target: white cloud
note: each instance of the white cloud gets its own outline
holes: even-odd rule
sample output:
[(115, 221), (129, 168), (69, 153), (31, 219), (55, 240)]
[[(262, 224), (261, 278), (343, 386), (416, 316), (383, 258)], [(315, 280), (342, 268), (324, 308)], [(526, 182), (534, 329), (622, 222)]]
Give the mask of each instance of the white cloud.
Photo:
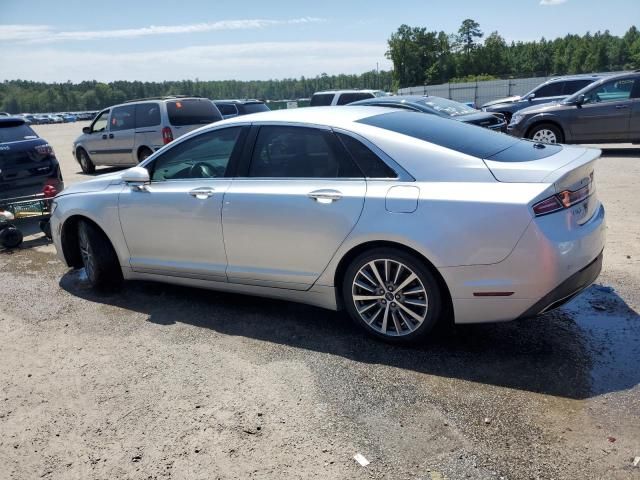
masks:
[(0, 49), (0, 64), (12, 66), (3, 70), (1, 79), (20, 79), (51, 82), (78, 81), (95, 79), (101, 81), (126, 80), (157, 81), (190, 79), (211, 80), (235, 79), (252, 80), (306, 76), (315, 76), (323, 72), (330, 74), (347, 73), (359, 73), (375, 69), (377, 61), (383, 70), (392, 66), (384, 56), (387, 45), (383, 42), (336, 42), (265, 42), (195, 46), (166, 50), (120, 53), (109, 53), (90, 51), (72, 51), (53, 48), (31, 49)]
[(86, 31), (57, 31), (53, 27), (45, 25), (0, 25), (0, 41), (6, 41), (40, 43), (45, 43), (65, 41), (84, 41), (97, 39), (132, 38), (155, 35), (195, 33), (218, 31), (261, 29), (267, 27), (306, 24), (322, 22), (323, 19), (312, 17), (297, 18), (281, 20), (257, 19), (224, 20), (220, 21), (180, 25), (151, 26), (129, 29), (96, 30)]
[(553, 6), (562, 4), (566, 2), (568, 0), (540, 0), (540, 5), (547, 6)]

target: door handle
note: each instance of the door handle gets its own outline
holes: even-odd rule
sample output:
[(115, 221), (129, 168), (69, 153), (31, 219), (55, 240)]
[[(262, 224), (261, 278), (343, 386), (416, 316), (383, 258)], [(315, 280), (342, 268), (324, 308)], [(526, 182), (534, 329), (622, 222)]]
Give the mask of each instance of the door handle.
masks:
[(624, 109), (628, 108), (628, 105), (618, 105), (614, 107), (617, 109)]
[(214, 195), (215, 190), (213, 188), (207, 187), (201, 187), (188, 191), (190, 195), (196, 198), (201, 200), (206, 199)]
[(325, 204), (340, 200), (343, 196), (341, 192), (336, 190), (328, 189), (323, 189), (310, 192), (307, 196), (311, 199), (315, 200), (319, 203), (323, 203)]

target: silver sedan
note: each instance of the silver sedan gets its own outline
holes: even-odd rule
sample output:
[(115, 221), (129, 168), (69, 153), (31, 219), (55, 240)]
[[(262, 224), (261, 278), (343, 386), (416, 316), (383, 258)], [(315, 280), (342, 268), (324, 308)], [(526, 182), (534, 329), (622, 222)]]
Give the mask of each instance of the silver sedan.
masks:
[(533, 143), (462, 123), (423, 114), (371, 107), (322, 107), (260, 113), (218, 122), (195, 131), (165, 146), (137, 167), (72, 186), (55, 198), (52, 216), (52, 233), (59, 256), (72, 268), (84, 268), (94, 288), (114, 288), (125, 280), (148, 280), (293, 300), (331, 309), (345, 309), (367, 332), (389, 341), (406, 342), (424, 339), (438, 322), (466, 323), (500, 321), (535, 315), (557, 307), (591, 284), (600, 272), (604, 242), (604, 210), (595, 192), (594, 166), (599, 150)]

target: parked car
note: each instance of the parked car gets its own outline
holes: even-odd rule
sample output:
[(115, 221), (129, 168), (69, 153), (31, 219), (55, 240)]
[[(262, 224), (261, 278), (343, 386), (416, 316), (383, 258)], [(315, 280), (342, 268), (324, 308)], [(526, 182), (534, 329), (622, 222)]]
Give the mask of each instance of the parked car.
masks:
[(74, 185), (56, 198), (52, 222), (53, 241), (61, 258), (73, 268), (85, 268), (88, 283), (96, 288), (114, 288), (124, 279), (144, 279), (293, 300), (332, 309), (344, 308), (365, 331), (392, 342), (415, 341), (427, 336), (436, 323), (453, 317), (457, 323), (500, 321), (534, 315), (559, 306), (592, 283), (600, 272), (604, 242), (604, 212), (593, 183), (594, 165), (601, 151), (575, 147), (535, 144), (464, 123), (415, 112), (383, 110), (376, 106), (290, 109), (254, 114), (250, 124), (240, 117), (219, 122), (180, 138), (136, 167)]
[(48, 116), (39, 114), (41, 115), (34, 115), (35, 123), (39, 125), (44, 124), (49, 124), (53, 123), (52, 119)]
[(311, 99), (310, 106), (327, 106), (344, 105), (369, 98), (382, 97), (389, 95), (386, 92), (377, 90), (328, 90), (314, 93)]
[(514, 113), (524, 108), (536, 105), (562, 100), (603, 77), (602, 75), (579, 75), (575, 76), (568, 76), (553, 78), (541, 84), (523, 96), (514, 96), (495, 100), (484, 104), (481, 108), (484, 112), (501, 113), (509, 121)]
[(0, 112), (0, 117), (8, 117), (12, 115), (7, 112)]
[(507, 124), (503, 115), (483, 112), (470, 107), (462, 103), (436, 96), (408, 96), (393, 96), (379, 97), (363, 100), (349, 104), (351, 106), (376, 106), (400, 109), (436, 115), (484, 127), (497, 131), (506, 131)]
[(0, 204), (8, 204), (20, 201), (51, 198), (63, 190), (64, 186), (62, 175), (58, 161), (52, 148), (47, 141), (39, 137), (34, 130), (29, 127), (21, 117), (0, 117)]
[(76, 139), (73, 146), (73, 153), (83, 172), (94, 173), (96, 165), (125, 166), (135, 165), (148, 157), (155, 151), (179, 137), (201, 126), (221, 120), (222, 116), (213, 103), (205, 98), (172, 96), (131, 101), (111, 107), (100, 112), (93, 120), (90, 126), (82, 128), (83, 134)]
[(561, 102), (523, 109), (513, 116), (508, 128), (509, 133), (518, 137), (525, 137), (541, 143), (601, 143), (640, 142), (640, 71), (606, 77), (577, 92)]
[(64, 120), (62, 116), (55, 114), (49, 114), (48, 117), (50, 118), (51, 122), (56, 124), (59, 123), (64, 123)]
[(262, 101), (253, 99), (246, 99), (244, 100), (215, 100), (214, 103), (222, 115), (225, 119), (237, 116), (268, 111), (271, 109)]
[(76, 122), (77, 120), (77, 116), (72, 114), (67, 113), (62, 115), (63, 120), (65, 123)]

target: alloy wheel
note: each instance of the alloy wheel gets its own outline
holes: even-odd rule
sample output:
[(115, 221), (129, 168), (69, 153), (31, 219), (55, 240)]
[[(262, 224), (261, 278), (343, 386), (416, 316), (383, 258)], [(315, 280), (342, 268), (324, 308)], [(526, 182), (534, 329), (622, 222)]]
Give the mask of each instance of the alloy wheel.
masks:
[(403, 336), (414, 332), (425, 320), (429, 306), (427, 293), (425, 287), (417, 274), (405, 264), (392, 259), (376, 259), (367, 263), (359, 269), (354, 278), (352, 285), (352, 300), (359, 316), (370, 328), (386, 336)]
[(551, 144), (557, 144), (557, 136), (552, 130), (543, 128), (535, 132), (535, 133), (531, 139), (537, 142)]
[(80, 228), (78, 233), (79, 241), (79, 246), (82, 260), (87, 276), (91, 280), (95, 278), (95, 259), (91, 245), (85, 228)]

